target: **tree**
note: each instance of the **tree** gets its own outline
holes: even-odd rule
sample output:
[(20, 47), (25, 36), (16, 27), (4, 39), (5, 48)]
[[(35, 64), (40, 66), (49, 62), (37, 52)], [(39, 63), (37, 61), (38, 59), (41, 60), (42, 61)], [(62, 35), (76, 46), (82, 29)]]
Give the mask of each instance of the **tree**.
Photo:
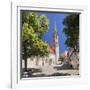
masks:
[[(22, 55), (24, 60), (25, 60), (25, 70), (27, 70), (27, 58), (30, 56), (31, 53), (30, 53), (30, 48), (32, 47), (30, 45), (32, 45), (33, 42), (31, 42), (31, 44), (30, 44), (30, 40), (29, 40), (31, 35), (32, 36), (32, 32), (33, 32), (32, 26), (31, 28), (28, 28), (28, 24), (26, 23), (23, 24), (23, 26), (22, 26)], [(30, 44), (30, 45), (29, 45)]]
[(74, 50), (79, 50), (79, 14), (71, 14), (67, 16), (66, 17), (63, 22), (63, 23), (65, 26), (63, 30), (63, 31), (65, 34), (67, 38), (65, 44), (69, 47), (74, 48)]
[(42, 37), (47, 31), (48, 33), (49, 26), (49, 22), (46, 16), (45, 15), (41, 15), (40, 18), (40, 23), (42, 31), (39, 33), (41, 33), (40, 37)]
[(38, 13), (36, 12), (22, 11), (22, 24), (27, 23), (28, 23), (29, 28), (31, 25), (32, 27), (34, 30), (34, 31), (38, 36), (39, 37), (41, 38), (48, 30), (49, 28), (49, 22), (46, 16), (44, 15), (38, 16)]
[[(48, 31), (48, 19), (45, 17), (44, 19), (46, 20), (42, 21), (42, 18), (37, 15), (39, 14), (35, 12), (23, 11), (21, 12), (22, 18), (22, 22), (21, 26), (22, 32), (22, 54), (23, 58), (25, 61), (25, 71), (27, 71), (27, 58), (33, 55), (34, 56), (40, 56), (38, 55), (42, 56), (47, 55), (48, 51), (47, 52), (47, 47), (48, 47), (46, 43), (44, 43), (41, 39), (42, 35), (44, 35), (44, 33)], [(42, 28), (42, 22), (44, 26)], [(37, 60), (38, 62), (38, 59)]]

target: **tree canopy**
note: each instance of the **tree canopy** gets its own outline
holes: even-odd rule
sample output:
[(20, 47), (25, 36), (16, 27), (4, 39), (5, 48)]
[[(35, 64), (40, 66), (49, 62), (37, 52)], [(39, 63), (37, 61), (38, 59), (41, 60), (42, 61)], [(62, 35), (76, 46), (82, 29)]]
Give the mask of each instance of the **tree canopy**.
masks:
[(66, 17), (63, 22), (64, 26), (63, 32), (64, 32), (67, 38), (65, 44), (69, 47), (73, 48), (77, 50), (79, 49), (79, 14), (71, 14), (67, 16)]

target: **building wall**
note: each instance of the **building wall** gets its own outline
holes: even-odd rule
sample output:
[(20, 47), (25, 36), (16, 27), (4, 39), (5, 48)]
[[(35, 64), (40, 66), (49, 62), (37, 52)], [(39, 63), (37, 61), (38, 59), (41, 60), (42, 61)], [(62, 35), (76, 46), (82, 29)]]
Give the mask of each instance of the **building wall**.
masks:
[[(39, 57), (38, 60), (38, 66), (40, 66), (52, 65), (56, 64), (55, 55), (56, 54), (52, 54), (50, 53), (48, 57)], [(28, 58), (27, 61), (27, 68), (32, 68), (37, 67), (36, 63), (37, 59), (37, 57), (30, 57), (32, 58)], [(22, 68), (26, 67), (24, 65), (24, 63), (25, 63), (23, 59), (22, 62)], [(43, 65), (43, 64), (44, 64), (45, 65)]]

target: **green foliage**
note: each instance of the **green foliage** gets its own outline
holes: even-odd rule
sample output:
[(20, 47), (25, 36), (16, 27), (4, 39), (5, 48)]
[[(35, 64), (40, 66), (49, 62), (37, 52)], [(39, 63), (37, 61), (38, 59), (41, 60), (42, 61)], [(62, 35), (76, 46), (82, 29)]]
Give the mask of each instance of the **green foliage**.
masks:
[(46, 16), (43, 16), (45, 15), (39, 17), (38, 15), (39, 14), (35, 12), (23, 11), (21, 12), (22, 18), (22, 25), (21, 23), (22, 27), (21, 25), (22, 31), (22, 55), (24, 60), (29, 57), (33, 55), (34, 56), (39, 56), (37, 55), (43, 56), (48, 55), (48, 53), (47, 49), (48, 45), (41, 40), (42, 35), (46, 34), (44, 33), (48, 31), (48, 20)]
[(37, 12), (36, 12), (22, 11), (22, 24), (27, 23), (29, 28), (30, 28), (31, 25), (32, 27), (34, 30), (34, 31), (38, 36), (39, 37), (41, 38), (48, 30), (49, 26), (48, 28), (49, 23), (47, 17), (44, 15), (42, 15), (39, 17)]
[(48, 32), (49, 26), (48, 28), (49, 22), (46, 16), (45, 15), (41, 15), (43, 16), (40, 16), (40, 23), (42, 31), (41, 32), (41, 36), (47, 32)]
[(64, 20), (63, 23), (65, 26), (63, 30), (63, 31), (67, 37), (67, 38), (66, 42), (65, 42), (68, 47), (71, 47), (75, 49), (75, 48), (78, 49), (79, 49), (78, 46), (79, 42), (78, 44), (79, 38), (79, 14), (72, 14), (68, 15)]

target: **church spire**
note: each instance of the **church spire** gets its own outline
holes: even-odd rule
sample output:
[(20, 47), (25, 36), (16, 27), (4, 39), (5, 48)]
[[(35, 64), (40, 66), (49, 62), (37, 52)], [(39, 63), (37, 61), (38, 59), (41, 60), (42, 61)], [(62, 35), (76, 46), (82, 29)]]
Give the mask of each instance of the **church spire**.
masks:
[(58, 42), (58, 37), (57, 32), (56, 23), (55, 21), (54, 28), (53, 36), (54, 44), (55, 48), (56, 46), (56, 45)]
[(53, 38), (54, 44), (55, 53), (55, 57), (56, 63), (59, 59), (59, 43), (57, 31), (56, 24), (56, 23), (55, 21), (54, 28), (54, 34), (53, 32), (54, 36)]
[(56, 22), (54, 24), (54, 33), (57, 33)]

